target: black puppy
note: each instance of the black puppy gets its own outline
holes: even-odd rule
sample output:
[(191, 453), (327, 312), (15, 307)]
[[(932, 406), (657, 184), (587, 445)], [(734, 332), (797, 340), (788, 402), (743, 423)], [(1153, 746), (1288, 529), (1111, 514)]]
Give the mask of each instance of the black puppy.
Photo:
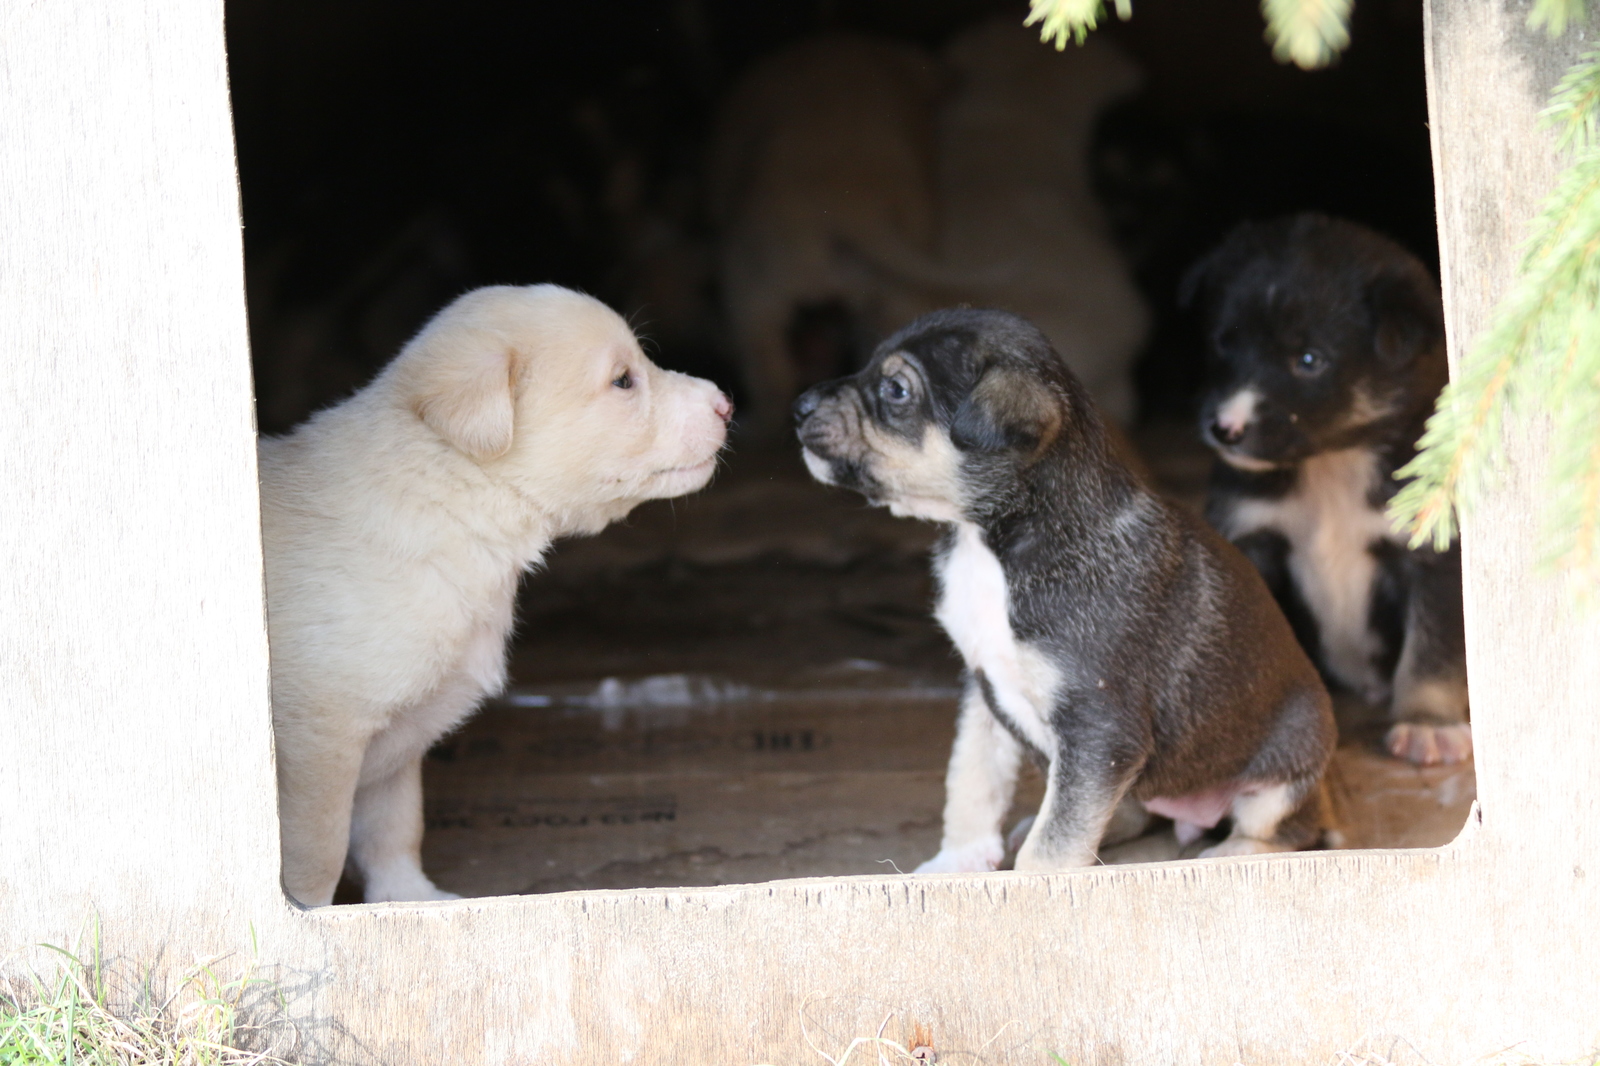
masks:
[(882, 343), (863, 372), (807, 391), (795, 406), (805, 463), (818, 480), (855, 489), (892, 512), (950, 524), (935, 564), (942, 592), (936, 615), (967, 662), (967, 681), (949, 770), (942, 850), (921, 871), (990, 870), (1003, 857), (1001, 823), (1011, 803), (1021, 754), (1026, 749), (1047, 768), (1044, 803), (1016, 858), (1018, 870), (1046, 870), (1091, 864), (1111, 816), (1125, 797), (1176, 821), (1185, 844), (1230, 815), (1233, 834), (1205, 854), (1229, 855), (1310, 847), (1326, 827), (1321, 779), (1336, 739), (1329, 697), (1260, 579), (1242, 556), (1201, 522), (1155, 496), (1112, 454), (1101, 418), (1081, 385), (1039, 331), (1018, 316), (996, 311), (946, 310), (923, 317)]
[(1458, 550), (1409, 549), (1385, 518), (1385, 507), (1397, 488), (1393, 472), (1408, 461), (1448, 374), (1439, 288), (1420, 263), (1392, 242), (1359, 225), (1308, 214), (1240, 227), (1193, 269), (1185, 283), (1185, 298), (1203, 298), (1210, 352), (1210, 386), (1202, 410), (1202, 434), (1217, 454), (1206, 513), (1214, 525), (1245, 552), (1264, 576), (1301, 639), (1328, 677), (1391, 711), (1388, 750), (1415, 763), (1457, 762), (1471, 754)]

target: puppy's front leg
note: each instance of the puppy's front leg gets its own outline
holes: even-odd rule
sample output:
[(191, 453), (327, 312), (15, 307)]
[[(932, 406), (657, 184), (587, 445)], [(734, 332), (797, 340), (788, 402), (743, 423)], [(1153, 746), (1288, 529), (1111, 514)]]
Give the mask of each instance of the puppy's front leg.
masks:
[(414, 901), (460, 899), (459, 895), (438, 889), (424, 874), (419, 860), (423, 831), (421, 768), (422, 754), (413, 755), (386, 777), (362, 784), (355, 794), (350, 836), (350, 857), (364, 878), (364, 902)]
[(1394, 679), (1394, 693), (1391, 708), (1395, 722), (1387, 736), (1387, 745), (1392, 755), (1421, 765), (1462, 762), (1472, 754), (1471, 728), (1467, 721), (1468, 699), (1458, 546), (1447, 553), (1415, 552), (1409, 557), (1413, 578), (1407, 613), (1404, 643)]
[(1143, 765), (1143, 759), (1132, 754), (1111, 735), (1078, 728), (1066, 733), (1074, 738), (1072, 745), (1062, 745), (1052, 756), (1039, 815), (1018, 852), (1014, 868), (1019, 871), (1044, 872), (1092, 865), (1113, 815)]
[(290, 896), (308, 908), (330, 905), (343, 868), (350, 834), (352, 798), (357, 786), (366, 738), (352, 733), (317, 726), (343, 720), (331, 714), (289, 716), (282, 713), (275, 724), (277, 757), (280, 834), (284, 887)]
[(969, 672), (966, 678), (957, 730), (946, 778), (947, 793), (940, 853), (918, 867), (916, 873), (994, 871), (1005, 854), (1001, 826), (1014, 794), (1020, 758), (1020, 745), (990, 712), (979, 684)]

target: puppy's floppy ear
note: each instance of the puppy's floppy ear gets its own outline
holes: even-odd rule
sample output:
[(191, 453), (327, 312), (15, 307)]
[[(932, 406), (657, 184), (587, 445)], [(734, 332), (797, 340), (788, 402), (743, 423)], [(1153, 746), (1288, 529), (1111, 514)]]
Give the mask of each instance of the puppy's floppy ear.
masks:
[(513, 375), (515, 354), (503, 338), (487, 333), (477, 332), (437, 339), (427, 350), (411, 353), (416, 360), (408, 381), (409, 405), (418, 417), (448, 443), (480, 462), (498, 457), (511, 449), (514, 423)]
[(1033, 457), (1053, 442), (1061, 430), (1065, 414), (1062, 400), (1044, 379), (1018, 368), (990, 366), (955, 412), (950, 429), (951, 442), (962, 451), (993, 452), (1015, 449)]
[(1403, 271), (1385, 271), (1368, 283), (1364, 296), (1373, 327), (1373, 345), (1380, 359), (1392, 366), (1400, 366), (1439, 345), (1444, 337), (1442, 305), (1437, 286), (1421, 267)]

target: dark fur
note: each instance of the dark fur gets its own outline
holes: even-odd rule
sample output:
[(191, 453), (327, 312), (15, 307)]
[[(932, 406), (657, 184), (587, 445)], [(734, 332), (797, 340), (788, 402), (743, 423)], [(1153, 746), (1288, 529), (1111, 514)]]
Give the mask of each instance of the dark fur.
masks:
[[(1275, 464), (1273, 470), (1241, 470), (1219, 459), (1215, 464), (1206, 513), (1217, 527), (1232, 534), (1266, 579), (1306, 648), (1330, 677), (1391, 708), (1397, 722), (1426, 727), (1464, 723), (1466, 710), (1459, 550), (1407, 549), (1397, 536), (1373, 537), (1367, 547), (1377, 561), (1367, 590), (1372, 680), (1331, 668), (1320, 619), (1294, 572), (1294, 547), (1282, 530), (1294, 519), (1309, 460), (1339, 453), (1369, 457), (1374, 471), (1365, 499), (1337, 516), (1354, 530), (1378, 529), (1385, 506), (1398, 488), (1393, 473), (1411, 459), (1435, 399), (1448, 378), (1442, 310), (1437, 285), (1419, 262), (1388, 239), (1355, 224), (1309, 214), (1241, 226), (1190, 272), (1184, 296), (1201, 302), (1208, 336), (1210, 387), (1202, 408), (1201, 429), (1207, 443), (1222, 454)], [(1218, 408), (1247, 386), (1260, 393), (1255, 418), (1236, 441), (1237, 425), (1218, 425)], [(1239, 519), (1251, 506), (1275, 502), (1284, 506), (1286, 519), (1247, 532)], [(1413, 695), (1431, 681), (1459, 692), (1459, 712)], [(1436, 761), (1420, 743), (1410, 749), (1391, 732), (1391, 750), (1422, 762)], [(1300, 363), (1307, 351), (1320, 360), (1314, 373)], [(1297, 561), (1302, 568), (1313, 565), (1309, 552)]]
[[(1196, 518), (1152, 494), (1111, 451), (1101, 418), (1083, 388), (1038, 330), (1016, 316), (997, 311), (951, 310), (924, 316), (881, 345), (863, 372), (810, 390), (796, 405), (801, 442), (830, 467), (828, 481), (858, 490), (877, 503), (893, 502), (861, 448), (866, 423), (915, 447), (929, 429), (946, 434), (959, 452), (960, 518), (975, 525), (1001, 566), (1010, 597), (1010, 623), (1018, 640), (1042, 652), (1063, 678), (1046, 720), (1051, 742), (1039, 753), (1057, 787), (1055, 810), (1042, 810), (1035, 828), (1042, 856), (1090, 856), (1121, 797), (1182, 796), (1236, 781), (1293, 782), (1300, 805), (1278, 825), (1278, 844), (1293, 848), (1314, 844), (1326, 822), (1320, 780), (1332, 750), (1335, 733), (1327, 694), (1258, 575), (1235, 549)], [(912, 403), (888, 402), (881, 368), (898, 353), (921, 377)], [(982, 671), (969, 671), (968, 684), (983, 691), (989, 710), (1027, 747), (1035, 746), (999, 706)]]

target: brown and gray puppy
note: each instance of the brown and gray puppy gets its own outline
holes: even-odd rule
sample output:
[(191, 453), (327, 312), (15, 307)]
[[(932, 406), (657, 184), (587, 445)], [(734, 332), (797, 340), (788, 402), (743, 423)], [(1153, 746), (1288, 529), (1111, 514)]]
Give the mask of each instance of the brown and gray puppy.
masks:
[(1242, 226), (1193, 270), (1184, 285), (1189, 298), (1202, 297), (1208, 325), (1211, 385), (1202, 410), (1202, 434), (1216, 453), (1207, 517), (1257, 565), (1308, 650), (1331, 679), (1390, 710), (1389, 751), (1422, 764), (1459, 762), (1471, 755), (1459, 550), (1409, 549), (1384, 514), (1398, 486), (1393, 473), (1409, 460), (1448, 373), (1441, 302), (1437, 285), (1422, 264), (1391, 241), (1357, 224), (1307, 214)]
[(1018, 870), (1047, 870), (1091, 864), (1113, 814), (1126, 797), (1174, 821), (1185, 844), (1228, 817), (1232, 834), (1206, 855), (1232, 855), (1312, 847), (1327, 826), (1322, 777), (1336, 740), (1329, 697), (1257, 573), (1236, 550), (1195, 518), (1154, 495), (1111, 453), (1104, 425), (1086, 391), (1039, 331), (1015, 314), (949, 309), (925, 316), (883, 343), (862, 373), (811, 389), (795, 405), (805, 462), (818, 480), (855, 489), (895, 513), (949, 524), (935, 563), (941, 591), (937, 615), (966, 661), (968, 676), (948, 775), (943, 845), (921, 871), (993, 870), (1004, 855), (1001, 829), (1024, 751), (1042, 763), (1048, 775), (1044, 803), (1016, 858)]

